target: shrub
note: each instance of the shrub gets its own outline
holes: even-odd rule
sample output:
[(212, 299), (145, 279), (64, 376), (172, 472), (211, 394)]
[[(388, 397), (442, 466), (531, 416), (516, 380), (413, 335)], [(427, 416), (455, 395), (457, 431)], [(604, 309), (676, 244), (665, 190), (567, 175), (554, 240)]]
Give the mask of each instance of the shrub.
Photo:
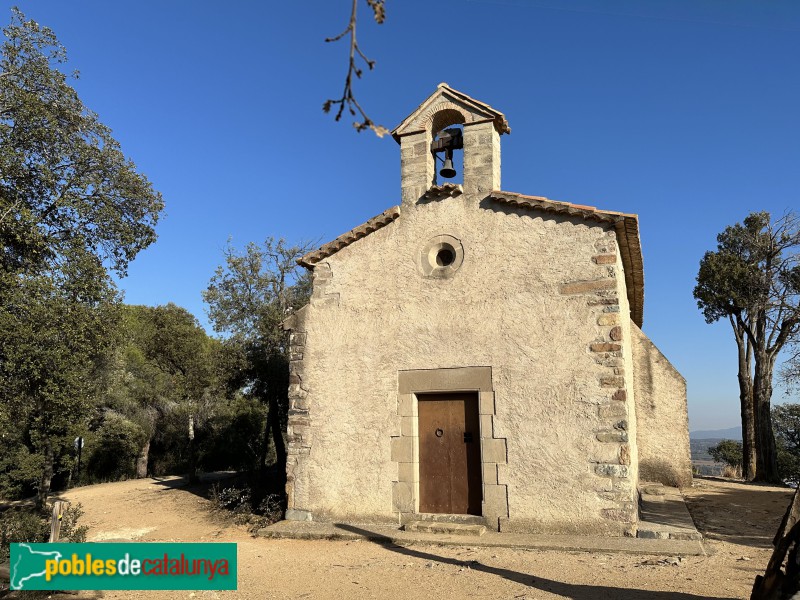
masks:
[[(8, 561), (10, 552), (8, 544), (25, 542), (36, 543), (47, 542), (50, 535), (52, 511), (37, 511), (30, 507), (19, 507), (9, 509), (0, 514), (0, 563)], [(68, 542), (85, 542), (88, 527), (76, 525), (83, 513), (82, 504), (69, 505), (63, 513), (59, 541)]]
[(724, 463), (727, 467), (723, 472), (723, 476), (740, 478), (742, 473), (743, 448), (742, 442), (731, 440), (722, 440), (715, 446), (708, 449), (709, 453), (716, 462)]
[(0, 498), (19, 499), (35, 494), (42, 471), (43, 458), (41, 454), (32, 454), (24, 443), (18, 442), (12, 447), (0, 445)]
[(8, 561), (10, 552), (9, 543), (32, 542), (45, 542), (49, 540), (50, 526), (49, 521), (44, 514), (29, 508), (12, 508), (7, 510), (0, 515), (0, 563)]
[(80, 503), (73, 505), (69, 505), (62, 515), (62, 522), (60, 530), (60, 541), (75, 543), (82, 543), (86, 541), (86, 534), (88, 531), (88, 526), (83, 525), (79, 526), (76, 522), (83, 516), (84, 512)]
[(281, 520), (284, 512), (283, 497), (278, 494), (267, 494), (254, 508), (253, 504), (253, 493), (249, 486), (241, 487), (229, 487), (221, 489), (216, 485), (212, 488), (211, 497), (212, 503), (217, 510), (231, 513), (236, 524), (247, 525), (250, 532), (254, 532), (262, 528)]
[(251, 493), (249, 488), (228, 487), (221, 490), (216, 483), (212, 489), (212, 502), (217, 509), (234, 512), (250, 511), (250, 505)]

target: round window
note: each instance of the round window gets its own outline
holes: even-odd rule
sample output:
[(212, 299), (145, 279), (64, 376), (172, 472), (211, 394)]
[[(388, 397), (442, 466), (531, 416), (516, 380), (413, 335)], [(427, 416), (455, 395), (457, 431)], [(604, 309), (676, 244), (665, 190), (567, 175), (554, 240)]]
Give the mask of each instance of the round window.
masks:
[(452, 276), (460, 267), (463, 261), (464, 251), (460, 240), (450, 235), (439, 235), (428, 241), (421, 250), (419, 263), (424, 276), (435, 278), (447, 278)]
[(455, 258), (455, 253), (453, 249), (448, 247), (444, 247), (437, 252), (436, 259), (436, 264), (441, 267), (450, 265), (454, 262)]

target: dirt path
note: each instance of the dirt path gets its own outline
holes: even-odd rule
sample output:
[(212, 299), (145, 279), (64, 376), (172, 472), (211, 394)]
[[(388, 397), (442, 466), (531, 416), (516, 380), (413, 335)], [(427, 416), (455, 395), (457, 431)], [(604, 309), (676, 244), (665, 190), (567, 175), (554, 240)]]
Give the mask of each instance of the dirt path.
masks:
[(239, 588), (237, 592), (104, 592), (103, 598), (214, 598), (218, 597), (331, 599), (352, 598), (392, 598), (437, 600), (451, 598), (477, 598), (607, 600), (689, 600), (705, 598), (748, 598), (755, 575), (763, 570), (770, 553), (770, 542), (792, 493), (787, 489), (699, 479), (687, 494), (695, 520), (707, 539), (708, 557), (686, 557), (677, 564), (654, 564), (650, 556), (598, 554), (468, 547), (458, 548), (423, 546), (410, 548), (386, 547), (368, 542), (338, 542), (271, 540), (250, 537), (244, 528), (226, 523), (210, 514), (207, 501), (173, 480), (139, 480), (79, 488), (66, 494), (69, 501), (82, 503), (85, 513), (83, 523), (90, 527), (89, 540), (126, 538), (144, 541), (230, 541), (238, 543)]

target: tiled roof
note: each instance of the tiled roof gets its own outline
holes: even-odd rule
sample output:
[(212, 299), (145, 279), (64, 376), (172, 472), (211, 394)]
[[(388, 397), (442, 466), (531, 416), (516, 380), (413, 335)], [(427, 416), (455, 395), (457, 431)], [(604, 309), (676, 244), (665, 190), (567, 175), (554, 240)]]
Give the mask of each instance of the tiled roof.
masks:
[(504, 114), (485, 103), (477, 100), (459, 91), (452, 88), (447, 83), (440, 83), (435, 92), (420, 104), (418, 108), (407, 117), (391, 133), (395, 140), (399, 142), (401, 137), (418, 129), (414, 124), (420, 116), (425, 114), (428, 109), (437, 110), (450, 106), (447, 102), (448, 98), (469, 109), (472, 114), (473, 122), (492, 121), (498, 133), (502, 134), (511, 132), (508, 122)]
[(490, 194), (490, 198), (499, 203), (529, 210), (566, 215), (588, 220), (614, 224), (618, 244), (625, 274), (627, 292), (631, 313), (631, 319), (641, 328), (643, 320), (644, 273), (637, 215), (611, 211), (600, 210), (595, 207), (551, 200), (547, 198), (499, 191), (495, 191)]
[(344, 247), (387, 225), (392, 222), (400, 216), (400, 206), (394, 206), (361, 225), (338, 237), (332, 241), (322, 246), (317, 250), (309, 252), (303, 256), (297, 261), (300, 265), (311, 269), (316, 263), (335, 253)]

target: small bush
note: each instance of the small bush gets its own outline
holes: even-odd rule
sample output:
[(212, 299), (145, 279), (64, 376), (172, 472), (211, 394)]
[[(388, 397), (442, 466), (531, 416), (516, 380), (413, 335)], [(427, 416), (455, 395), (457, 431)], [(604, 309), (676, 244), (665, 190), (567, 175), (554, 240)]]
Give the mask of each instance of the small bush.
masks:
[(741, 479), (742, 475), (742, 470), (741, 466), (734, 467), (729, 465), (725, 465), (722, 470), (721, 477)]
[(29, 508), (11, 508), (0, 514), (0, 563), (8, 561), (10, 554), (9, 543), (31, 542), (35, 543), (48, 541), (50, 530), (49, 521), (44, 514)]
[(249, 487), (230, 487), (222, 489), (215, 485), (212, 489), (211, 496), (212, 503), (217, 510), (224, 511), (232, 514), (234, 523), (248, 526), (248, 531), (253, 532), (272, 524), (282, 519), (284, 510), (282, 496), (275, 494), (269, 494), (262, 499), (256, 507), (252, 507), (253, 493)]
[[(52, 510), (47, 510), (40, 512), (30, 507), (10, 508), (0, 515), (0, 563), (8, 561), (10, 552), (9, 543), (41, 543), (49, 540), (51, 526)], [(84, 513), (81, 504), (69, 505), (63, 513), (59, 541), (66, 542), (86, 542), (87, 526), (78, 526), (77, 522)]]
[(82, 506), (79, 502), (77, 505), (69, 505), (62, 515), (62, 522), (60, 532), (60, 541), (75, 543), (82, 543), (86, 541), (86, 534), (88, 530), (88, 526), (83, 525), (79, 526), (77, 522), (84, 513)]
[(216, 484), (212, 489), (211, 499), (216, 508), (233, 512), (239, 512), (248, 511), (252, 508), (250, 506), (251, 494), (249, 488), (228, 487), (221, 490)]
[(274, 494), (268, 494), (261, 502), (255, 511), (257, 513), (251, 521), (250, 531), (255, 531), (279, 521), (283, 518), (284, 511), (281, 496)]

